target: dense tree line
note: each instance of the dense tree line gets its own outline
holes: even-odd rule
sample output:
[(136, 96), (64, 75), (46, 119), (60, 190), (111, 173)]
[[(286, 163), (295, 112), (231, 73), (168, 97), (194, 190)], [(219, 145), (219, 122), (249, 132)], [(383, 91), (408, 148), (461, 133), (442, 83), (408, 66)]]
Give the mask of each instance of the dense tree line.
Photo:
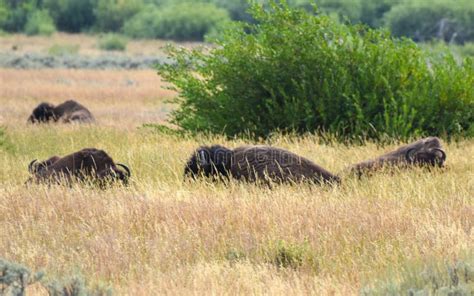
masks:
[[(250, 22), (254, 21), (247, 11), (249, 5), (247, 0), (65, 0), (0, 0), (0, 30), (8, 32), (24, 32), (28, 34), (49, 34), (57, 30), (68, 32), (119, 32), (135, 38), (163, 38), (179, 40), (202, 40), (206, 34), (213, 33), (231, 20), (236, 20)], [(470, 0), (435, 0), (431, 1), (421, 0), (316, 0), (286, 0), (290, 6), (299, 7), (313, 11), (313, 6), (315, 2), (322, 12), (328, 14), (342, 22), (363, 23), (373, 27), (387, 26), (396, 36), (407, 36), (418, 41), (427, 41), (433, 39), (441, 39), (452, 42), (461, 43), (474, 40), (474, 6)], [(266, 0), (256, 0), (256, 2), (266, 3)]]

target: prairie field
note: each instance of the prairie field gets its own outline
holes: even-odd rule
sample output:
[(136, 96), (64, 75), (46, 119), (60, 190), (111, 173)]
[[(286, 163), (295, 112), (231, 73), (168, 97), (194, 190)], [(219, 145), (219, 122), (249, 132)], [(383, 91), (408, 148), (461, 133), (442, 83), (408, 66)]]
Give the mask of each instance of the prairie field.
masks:
[[(401, 282), (413, 269), (422, 271), (429, 264), (449, 265), (461, 260), (472, 260), (474, 247), (474, 140), (462, 140), (444, 144), (448, 156), (446, 168), (429, 170), (419, 168), (381, 172), (369, 178), (358, 179), (345, 172), (350, 164), (374, 157), (395, 147), (369, 143), (364, 146), (348, 146), (334, 142), (325, 144), (316, 136), (277, 136), (263, 143), (285, 148), (308, 158), (343, 177), (343, 183), (338, 186), (282, 185), (271, 188), (241, 183), (183, 182), (183, 166), (191, 153), (198, 145), (216, 143), (232, 147), (250, 143), (243, 140), (228, 140), (218, 136), (185, 137), (164, 133), (142, 125), (148, 123), (164, 123), (173, 106), (166, 102), (176, 94), (162, 88), (163, 84), (154, 71), (70, 70), (22, 70), (0, 69), (0, 126), (4, 126), (4, 134), (0, 134), (0, 257), (58, 277), (80, 271), (91, 286), (102, 284), (110, 285), (115, 293), (120, 295), (193, 294), (357, 295), (365, 288), (386, 280)], [(88, 186), (23, 186), (28, 176), (27, 165), (33, 159), (44, 159), (53, 155), (65, 155), (86, 147), (105, 149), (115, 161), (127, 164), (132, 169), (132, 181), (129, 187), (117, 186), (104, 190)], [(26, 120), (33, 108), (42, 101), (59, 103), (72, 97), (90, 109), (98, 121), (92, 125), (27, 125)]]

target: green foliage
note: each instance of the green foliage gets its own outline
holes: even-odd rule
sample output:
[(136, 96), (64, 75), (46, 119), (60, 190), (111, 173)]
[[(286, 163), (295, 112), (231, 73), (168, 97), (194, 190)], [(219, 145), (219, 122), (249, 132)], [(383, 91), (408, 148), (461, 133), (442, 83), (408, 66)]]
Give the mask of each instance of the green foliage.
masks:
[(48, 9), (55, 22), (57, 28), (62, 31), (71, 32), (75, 33), (87, 30), (92, 27), (96, 20), (93, 9), (94, 7), (95, 0), (44, 0), (43, 7)]
[(36, 0), (15, 1), (13, 0), (0, 0), (0, 28), (8, 32), (21, 32), (24, 28), (27, 21), (29, 15), (36, 9), (37, 5)]
[(129, 20), (125, 22), (123, 29), (123, 33), (128, 36), (134, 38), (148, 38), (152, 39), (154, 38), (158, 38), (158, 26), (159, 28), (158, 20), (160, 16), (160, 12), (155, 6), (151, 5), (147, 5), (145, 9), (144, 9)]
[(0, 126), (0, 150), (2, 150), (6, 152), (13, 153), (17, 150), (16, 149), (14, 145), (10, 140), (7, 135), (5, 127)]
[(97, 6), (94, 11), (97, 20), (96, 22), (96, 26), (99, 31), (103, 32), (116, 31), (120, 31), (126, 20), (130, 19), (134, 15), (143, 7), (143, 2), (140, 0), (100, 0), (97, 2)]
[(302, 266), (309, 252), (309, 247), (307, 243), (299, 244), (293, 243), (289, 243), (283, 240), (276, 241), (272, 262), (274, 264), (280, 268), (297, 268)]
[(202, 41), (205, 35), (218, 25), (229, 20), (228, 14), (225, 10), (218, 8), (212, 4), (204, 3), (196, 3), (186, 2), (184, 3), (175, 4), (164, 6), (163, 8), (147, 9), (139, 13), (126, 23), (123, 30), (126, 35), (136, 38), (160, 38), (178, 40), (189, 40)]
[(229, 136), (248, 134), (258, 137), (266, 137), (276, 131), (301, 133), (325, 131), (345, 139), (360, 139), (386, 137), (406, 138), (420, 134), (443, 135), (463, 134), (469, 131), (474, 121), (474, 68), (472, 60), (466, 59), (460, 67), (451, 55), (438, 59), (432, 58), (411, 41), (394, 39), (386, 31), (339, 24), (325, 15), (315, 15), (272, 2), (271, 9), (254, 6), (252, 13), (259, 25), (244, 25), (227, 32), (214, 48), (203, 50), (189, 50), (172, 47), (168, 49), (176, 64), (159, 66), (159, 74), (179, 91), (179, 96), (176, 100), (180, 107), (172, 114), (172, 122), (187, 131), (223, 133)]
[(25, 26), (24, 31), (27, 35), (46, 35), (48, 36), (54, 33), (56, 30), (54, 23), (47, 10), (37, 10), (33, 12), (28, 16), (27, 24), (26, 22)]
[(126, 49), (127, 43), (127, 39), (120, 35), (110, 33), (105, 35), (104, 35), (99, 39), (99, 43), (98, 44), (100, 49), (110, 51), (123, 51)]
[(75, 55), (79, 52), (80, 46), (77, 44), (53, 44), (48, 50), (48, 54), (54, 56), (60, 56)]
[(234, 20), (241, 21), (251, 22), (253, 21), (251, 16), (249, 15), (247, 11), (249, 7), (249, 1), (245, 0), (235, 0), (231, 1), (225, 0), (212, 0), (211, 2), (213, 3), (217, 6), (226, 9), (229, 13), (230, 17)]
[(469, 40), (474, 40), (474, 6), (471, 0), (458, 0), (455, 5), (449, 1), (442, 0), (426, 1), (422, 0), (410, 1), (407, 0), (392, 8), (385, 16), (385, 20), (388, 26), (395, 35), (400, 36), (406, 36), (412, 38), (416, 41), (425, 41), (435, 39), (435, 38), (447, 41), (454, 41), (462, 43)]
[(447, 295), (469, 296), (474, 294), (474, 262), (472, 257), (466, 261), (460, 261), (449, 265), (445, 264), (433, 263), (423, 268), (416, 266), (406, 267), (401, 276), (397, 276), (398, 280), (393, 279), (376, 283), (371, 287), (365, 287), (360, 294), (365, 296), (374, 295)]

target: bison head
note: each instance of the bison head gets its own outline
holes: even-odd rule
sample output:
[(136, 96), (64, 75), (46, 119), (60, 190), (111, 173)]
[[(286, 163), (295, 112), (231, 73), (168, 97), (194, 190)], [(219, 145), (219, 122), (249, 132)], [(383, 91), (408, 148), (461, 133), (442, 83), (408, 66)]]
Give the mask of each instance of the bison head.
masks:
[(187, 163), (185, 169), (184, 173), (185, 177), (191, 177), (195, 179), (201, 174), (207, 177), (227, 177), (229, 172), (232, 154), (232, 150), (219, 145), (215, 145), (210, 147), (206, 146), (201, 147), (197, 149)]
[(442, 167), (446, 159), (446, 155), (445, 151), (440, 148), (432, 148), (428, 150), (420, 150), (418, 151), (414, 148), (407, 150), (406, 157), (406, 161), (411, 164), (427, 165), (432, 166), (437, 166)]
[(36, 123), (47, 122), (55, 118), (54, 106), (52, 104), (46, 103), (41, 103), (35, 108), (29, 118), (28, 117), (28, 122), (32, 123)]

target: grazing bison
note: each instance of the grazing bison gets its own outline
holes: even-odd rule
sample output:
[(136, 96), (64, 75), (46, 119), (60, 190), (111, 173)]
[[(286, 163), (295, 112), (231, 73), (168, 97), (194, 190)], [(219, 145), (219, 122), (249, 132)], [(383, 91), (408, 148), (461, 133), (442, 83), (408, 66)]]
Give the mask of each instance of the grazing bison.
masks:
[(437, 166), (442, 167), (446, 159), (446, 153), (442, 148), (440, 140), (436, 137), (428, 137), (406, 145), (402, 146), (396, 150), (382, 155), (374, 159), (369, 160), (356, 164), (351, 167), (351, 171), (356, 173), (360, 176), (365, 173), (377, 170), (387, 166), (407, 167), (411, 165), (428, 166)]
[(95, 120), (92, 114), (87, 108), (73, 100), (69, 100), (57, 106), (47, 103), (42, 103), (37, 106), (33, 111), (28, 120), (29, 123), (42, 123), (51, 122), (74, 123), (89, 123)]
[(186, 164), (184, 172), (185, 177), (190, 177), (194, 179), (201, 176), (216, 178), (223, 178), (228, 177), (228, 173), (230, 168), (230, 163), (232, 154), (232, 150), (219, 145), (212, 146), (203, 146), (196, 149)]
[(53, 156), (46, 160), (41, 162), (37, 162), (37, 160), (33, 160), (29, 165), (28, 168), (28, 172), (29, 170), (30, 174), (37, 174), (45, 170), (58, 160), (61, 158), (58, 156)]
[(286, 150), (267, 146), (244, 146), (231, 150), (219, 145), (212, 146), (204, 146), (197, 149), (187, 163), (185, 169), (185, 177), (191, 176), (194, 179), (201, 175), (215, 179), (232, 178), (249, 182), (277, 182), (275, 183), (310, 181), (315, 183), (332, 182), (340, 183), (340, 179), (326, 170), (307, 159)]
[[(92, 148), (87, 148), (63, 157), (54, 156), (45, 161), (38, 163), (34, 159), (30, 164), (28, 168), (32, 176), (26, 183), (34, 182), (39, 183), (43, 182), (50, 183), (60, 183), (64, 181), (69, 184), (73, 179), (85, 181), (87, 180), (98, 181), (101, 186), (105, 185), (109, 181), (113, 181), (118, 180), (122, 181), (124, 185), (127, 185), (131, 174), (129, 168), (122, 164), (116, 164), (110, 156), (105, 151)], [(121, 166), (124, 170), (119, 169)]]
[(269, 182), (284, 183), (288, 182), (292, 183), (306, 181), (317, 183), (340, 183), (340, 178), (313, 162), (305, 158), (283, 149), (267, 146), (243, 146), (233, 150), (230, 172), (233, 178), (253, 182), (259, 181)]

